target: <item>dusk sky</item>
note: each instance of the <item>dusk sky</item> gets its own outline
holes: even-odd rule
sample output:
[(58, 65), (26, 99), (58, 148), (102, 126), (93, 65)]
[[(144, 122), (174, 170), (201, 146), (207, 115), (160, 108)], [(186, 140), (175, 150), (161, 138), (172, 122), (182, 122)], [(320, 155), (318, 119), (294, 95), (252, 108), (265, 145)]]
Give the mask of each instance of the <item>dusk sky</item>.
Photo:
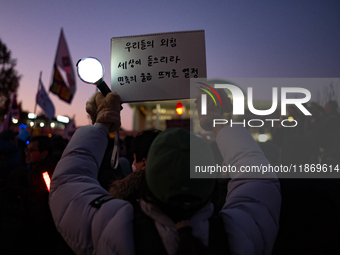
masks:
[[(116, 1), (60, 0), (56, 1), (34, 0), (15, 0), (11, 1), (2, 1), (0, 11), (0, 38), (12, 52), (12, 57), (17, 59), (17, 71), (22, 77), (17, 99), (22, 102), (23, 109), (33, 113), (40, 71), (42, 71), (42, 80), (47, 91), (49, 89), (52, 73), (52, 69), (61, 28), (63, 28), (74, 65), (81, 57), (94, 56), (101, 60), (106, 69), (105, 82), (110, 85), (110, 39), (114, 37), (191, 30), (205, 30), (207, 73), (208, 79), (247, 78), (308, 78), (326, 78), (340, 77), (340, 0), (316, 1), (312, 0), (258, 1), (176, 1), (161, 1)], [(76, 126), (89, 124), (85, 108), (85, 103), (95, 91), (95, 87), (82, 83), (77, 76), (77, 90), (71, 105), (63, 102), (54, 94), (49, 94), (56, 108), (56, 115), (76, 116)], [(122, 128), (132, 129), (132, 111), (125, 104), (122, 116)], [(38, 106), (37, 113), (42, 112)]]

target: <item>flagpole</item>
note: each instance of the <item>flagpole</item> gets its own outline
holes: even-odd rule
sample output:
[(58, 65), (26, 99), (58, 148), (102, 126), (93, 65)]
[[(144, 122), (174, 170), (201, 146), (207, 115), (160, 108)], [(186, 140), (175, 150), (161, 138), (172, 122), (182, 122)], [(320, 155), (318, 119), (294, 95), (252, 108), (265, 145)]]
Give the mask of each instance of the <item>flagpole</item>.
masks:
[[(55, 58), (52, 71), (52, 82), (50, 82), (50, 83), (50, 87), (48, 91), (49, 95), (51, 91), (51, 87), (52, 85), (51, 84), (53, 84), (56, 70), (57, 69), (57, 65), (58, 53), (60, 45), (61, 37), (63, 33), (63, 29), (61, 26), (61, 31), (59, 36), (57, 48), (55, 56)], [(53, 92), (53, 93), (57, 94), (54, 92)], [(59, 95), (58, 96), (59, 98)]]
[[(38, 85), (37, 94), (38, 94), (40, 87), (40, 85), (41, 81), (40, 83), (42, 75), (42, 70), (40, 73)], [(35, 100), (35, 103), (34, 114), (36, 114), (37, 100)]]
[[(40, 87), (42, 74), (42, 70), (40, 73), (38, 84), (37, 94), (35, 95), (38, 95)], [(34, 115), (36, 115), (37, 101), (35, 96), (35, 104), (34, 111)], [(30, 136), (32, 136), (33, 133), (33, 129), (35, 125), (33, 125), (31, 128)], [(35, 122), (33, 123), (35, 124)]]
[(9, 130), (11, 125), (12, 119), (12, 109), (14, 97), (15, 92), (16, 94), (16, 88), (12, 94), (12, 97), (10, 101), (10, 103), (8, 107), (8, 110), (6, 116), (7, 116), (4, 122), (3, 127), (1, 131), (7, 130), (7, 129)]

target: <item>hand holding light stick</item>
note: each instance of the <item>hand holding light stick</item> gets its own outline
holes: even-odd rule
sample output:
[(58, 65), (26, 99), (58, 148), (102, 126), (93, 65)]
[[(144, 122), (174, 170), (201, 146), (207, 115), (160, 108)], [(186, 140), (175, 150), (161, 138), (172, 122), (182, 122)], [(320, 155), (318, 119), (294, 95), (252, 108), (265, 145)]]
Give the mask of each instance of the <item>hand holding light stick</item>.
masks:
[[(80, 79), (84, 82), (90, 84), (95, 84), (105, 97), (111, 90), (107, 85), (104, 80), (104, 68), (101, 62), (96, 58), (92, 57), (88, 57), (79, 60), (76, 65), (77, 67), (77, 72)], [(115, 134), (114, 148), (112, 153), (111, 162), (111, 167), (115, 169), (118, 167), (119, 159), (119, 131), (117, 130)]]

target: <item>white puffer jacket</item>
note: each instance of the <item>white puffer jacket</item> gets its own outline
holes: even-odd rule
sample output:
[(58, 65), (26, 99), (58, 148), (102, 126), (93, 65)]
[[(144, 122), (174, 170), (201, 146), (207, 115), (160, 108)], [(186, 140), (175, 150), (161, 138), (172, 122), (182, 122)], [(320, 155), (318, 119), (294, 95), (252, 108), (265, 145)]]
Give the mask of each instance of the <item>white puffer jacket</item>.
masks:
[[(102, 188), (97, 180), (97, 175), (107, 144), (108, 129), (99, 123), (94, 126), (86, 126), (78, 128), (65, 150), (61, 159), (57, 166), (52, 178), (50, 196), (50, 207), (57, 228), (71, 248), (78, 254), (118, 254), (131, 255), (135, 253), (133, 231), (133, 206), (128, 202), (116, 198), (105, 203), (98, 209), (89, 204), (100, 196), (105, 195), (110, 196), (108, 192)], [(240, 179), (235, 177), (246, 177), (241, 173), (235, 173), (229, 184), (226, 202), (220, 214), (223, 220), (225, 229), (227, 233), (232, 254), (270, 254), (278, 231), (278, 227), (281, 199), (279, 183), (275, 176), (267, 176), (269, 179)], [(231, 164), (235, 166), (269, 164), (260, 149), (247, 131), (243, 128), (231, 128), (226, 126), (217, 134), (217, 141), (226, 164)], [(205, 243), (208, 231), (207, 219), (212, 215), (212, 209), (209, 205), (194, 216), (193, 233)], [(166, 238), (167, 234), (161, 233), (162, 239)]]

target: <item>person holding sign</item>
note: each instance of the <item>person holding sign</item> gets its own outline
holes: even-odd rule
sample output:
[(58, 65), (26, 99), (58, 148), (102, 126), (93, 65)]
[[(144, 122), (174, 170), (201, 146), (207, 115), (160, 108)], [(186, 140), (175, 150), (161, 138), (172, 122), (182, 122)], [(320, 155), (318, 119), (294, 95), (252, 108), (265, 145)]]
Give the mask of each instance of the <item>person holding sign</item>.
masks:
[[(50, 197), (50, 207), (56, 226), (65, 240), (77, 254), (242, 254), (270, 254), (277, 234), (281, 199), (278, 179), (246, 179), (241, 175), (231, 177), (226, 201), (218, 217), (213, 217), (213, 205), (209, 202), (215, 190), (215, 179), (190, 178), (190, 151), (192, 150), (200, 156), (200, 162), (214, 164), (212, 152), (203, 140), (183, 129), (173, 128), (164, 131), (158, 135), (151, 145), (146, 163), (144, 189), (137, 205), (113, 197), (99, 185), (97, 179), (98, 170), (106, 148), (108, 132), (116, 130), (120, 125), (120, 102), (118, 94), (110, 92), (105, 98), (96, 95), (89, 102), (96, 102), (92, 106), (91, 117), (96, 123), (92, 126), (83, 126), (76, 131), (68, 145), (52, 177)], [(216, 131), (218, 144), (226, 164), (240, 165), (241, 164), (259, 165), (268, 163), (260, 149), (250, 135), (245, 129), (232, 129), (226, 126)]]

